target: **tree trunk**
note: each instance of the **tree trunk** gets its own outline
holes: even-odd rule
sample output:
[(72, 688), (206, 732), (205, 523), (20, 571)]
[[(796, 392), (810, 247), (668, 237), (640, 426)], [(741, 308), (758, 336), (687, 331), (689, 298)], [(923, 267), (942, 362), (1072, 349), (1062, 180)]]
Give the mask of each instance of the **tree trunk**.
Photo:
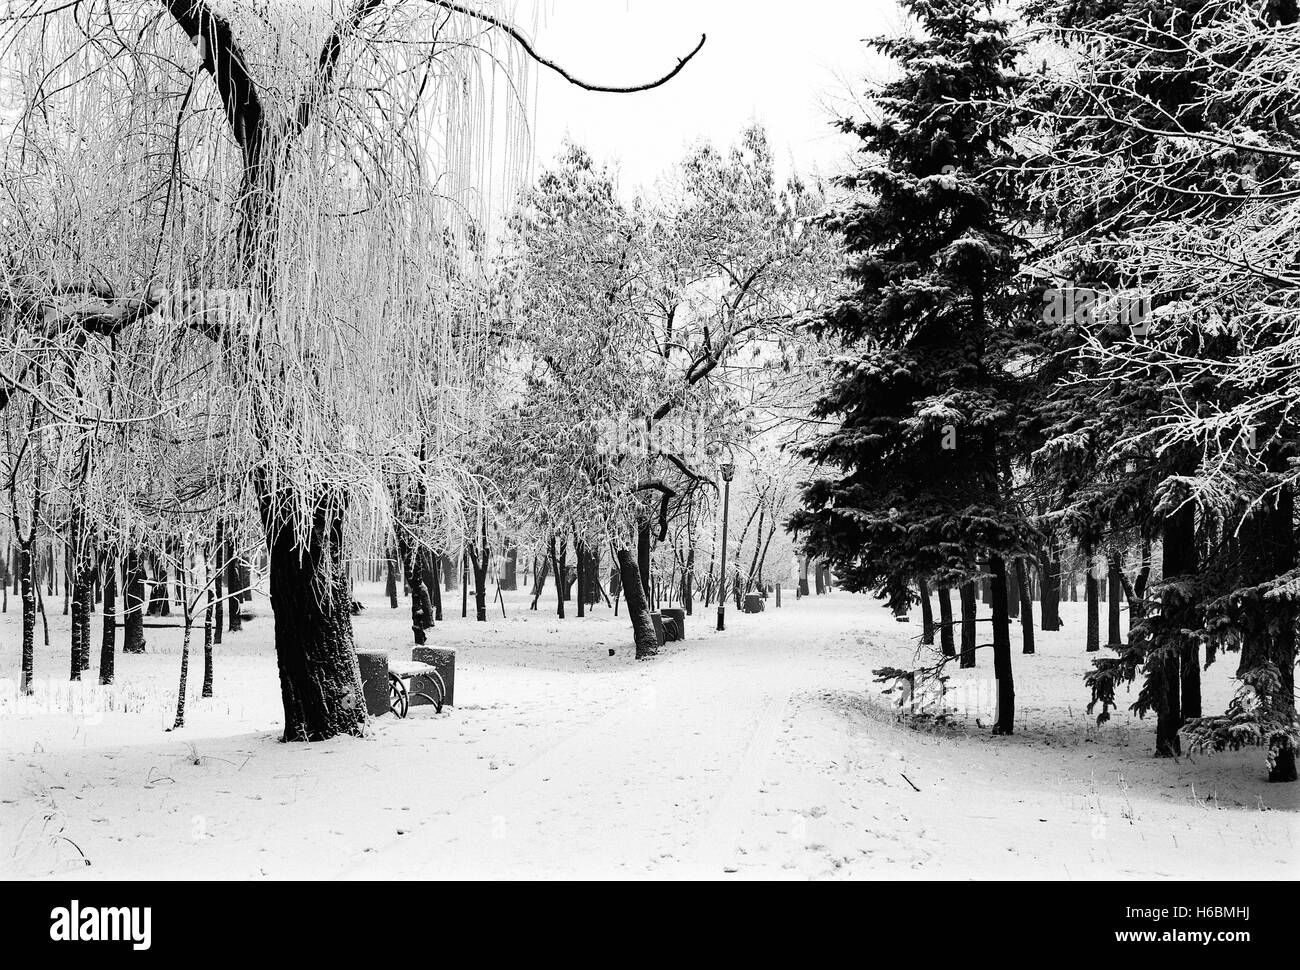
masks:
[(104, 559), (105, 573), (103, 588), (103, 617), (101, 643), (99, 682), (102, 686), (114, 683), (115, 671), (116, 633), (117, 622), (116, 609), (117, 586), (116, 560), (109, 556)]
[(74, 681), (80, 680), (82, 670), (81, 659), (81, 648), (87, 619), (84, 608), (84, 598), (78, 581), (74, 579), (69, 585), (71, 592), (70, 669), (70, 679)]
[(628, 616), (633, 628), (636, 659), (641, 660), (654, 656), (658, 651), (658, 638), (650, 612), (645, 592), (645, 587), (636, 559), (628, 549), (617, 549), (616, 554), (623, 590), (626, 598)]
[(28, 542), (21, 547), (19, 559), (19, 576), (22, 607), (22, 659), (20, 692), (25, 695), (33, 693), (34, 665), (34, 642), (36, 615), (36, 588), (33, 573), (33, 563), (32, 542)]
[(214, 578), (215, 600), (213, 639), (215, 644), (221, 644), (223, 640), (223, 631), (225, 620), (225, 610), (224, 601), (225, 595), (224, 578), (226, 570), (224, 565), (226, 554), (224, 534), (224, 520), (219, 518), (216, 525), (216, 532), (214, 546)]
[(976, 666), (976, 639), (977, 597), (975, 581), (968, 581), (960, 586), (960, 596), (962, 620), (961, 655), (960, 668), (972, 668)]
[(242, 619), (240, 603), (243, 599), (243, 586), (239, 564), (234, 555), (234, 548), (228, 537), (227, 546), (227, 583), (229, 596), (228, 623), (229, 632), (238, 632), (242, 630)]
[(1097, 652), (1100, 648), (1100, 637), (1099, 633), (1100, 621), (1097, 580), (1095, 574), (1095, 566), (1090, 548), (1086, 556), (1085, 592), (1087, 616), (1086, 639), (1086, 652)]
[(423, 559), (428, 553), (412, 544), (399, 528), (398, 533), (398, 553), (404, 565), (408, 580), (410, 599), (411, 626), (414, 644), (421, 647), (427, 643), (426, 631), (433, 627), (434, 619), (431, 602), (426, 583), (426, 572), (423, 566)]
[[(1293, 725), (1296, 721), (1295, 691), (1296, 641), (1296, 611), (1294, 602), (1283, 600), (1275, 607), (1280, 612), (1271, 641), (1271, 659), (1280, 672), (1280, 719)], [(1294, 491), (1290, 485), (1282, 485), (1276, 499), (1267, 505), (1265, 510), (1274, 524), (1270, 531), (1273, 536), (1273, 575), (1283, 575), (1296, 567), (1297, 547), (1294, 523)], [(1270, 740), (1270, 782), (1297, 782), (1296, 752), (1288, 735), (1280, 734)]]
[(586, 618), (586, 596), (587, 570), (583, 548), (575, 530), (574, 540), (575, 546), (576, 590), (577, 590), (576, 601), (578, 618)]
[(993, 642), (994, 672), (997, 684), (998, 709), (994, 734), (1009, 735), (1014, 732), (1015, 699), (1009, 629), (1009, 618), (1006, 607), (1007, 599), (1007, 576), (1005, 562), (1000, 556), (990, 556), (990, 564), (993, 575), (992, 583)]
[(536, 610), (541, 595), (544, 591), (546, 579), (550, 570), (550, 559), (548, 554), (540, 558), (540, 565), (534, 565), (533, 576), (532, 600), (530, 610)]
[(923, 578), (918, 580), (918, 585), (922, 617), (922, 634), (921, 643), (925, 645), (934, 645), (935, 627), (928, 583)]
[(938, 588), (938, 596), (940, 611), (940, 636), (941, 652), (944, 657), (952, 657), (956, 655), (954, 640), (953, 617), (950, 588), (945, 585)]
[(1033, 604), (1030, 585), (1027, 579), (1027, 573), (1025, 562), (1022, 558), (1016, 558), (1014, 565), (1014, 571), (1017, 578), (1017, 583), (1020, 606), (1020, 617), (1022, 633), (1022, 654), (1035, 654), (1035, 645), (1033, 611)]
[(138, 550), (128, 549), (123, 566), (124, 598), (124, 634), (123, 653), (140, 654), (145, 653), (146, 645), (143, 626), (146, 607), (143, 568)]
[(189, 651), (191, 639), (191, 623), (187, 615), (184, 624), (181, 663), (178, 690), (177, 708), (172, 730), (178, 730), (184, 727), (189, 658)]
[(487, 604), (486, 595), (490, 553), (488, 543), (486, 515), (483, 515), (481, 529), (477, 551), (471, 549), (470, 554), (475, 586), (476, 622), (487, 622)]
[(435, 622), (442, 622), (444, 617), (442, 595), (442, 582), (440, 575), (443, 557), (431, 552), (426, 555), (424, 560), (425, 568), (425, 586), (431, 597), (433, 610), (433, 618)]
[(1044, 570), (1042, 579), (1041, 602), (1041, 630), (1049, 632), (1057, 632), (1061, 626), (1059, 607), (1061, 585), (1060, 552), (1049, 548), (1043, 555)]
[(1121, 604), (1123, 593), (1121, 558), (1118, 552), (1112, 552), (1108, 559), (1108, 595), (1107, 599), (1108, 613), (1108, 647), (1117, 649), (1123, 646), (1123, 638), (1121, 628)]
[[(201, 697), (208, 698), (213, 697), (214, 687), (214, 658), (213, 654), (214, 632), (213, 626), (214, 612), (214, 594), (210, 585), (205, 594), (206, 600), (204, 615), (204, 674), (201, 692)], [(205, 574), (205, 581), (210, 583), (211, 577)], [(205, 562), (205, 572), (207, 567)]]
[(557, 549), (555, 537), (551, 537), (549, 547), (550, 562), (553, 581), (557, 597), (557, 618), (565, 619), (564, 600), (564, 586), (561, 572), (563, 568)]
[[(1156, 754), (1168, 758), (1182, 752), (1178, 732), (1182, 725), (1180, 670), (1184, 657), (1181, 628), (1188, 625), (1187, 606), (1182, 595), (1166, 587), (1161, 598), (1161, 625), (1164, 635), (1151, 646), (1150, 676), (1154, 679), (1157, 716)], [(1191, 574), (1196, 568), (1195, 533), (1195, 508), (1187, 502), (1183, 507), (1165, 518), (1162, 556), (1163, 578), (1166, 583)]]
[(291, 522), (276, 520), (275, 507), (291, 507), (290, 503), (263, 504), (263, 519), (267, 530), (270, 553), (270, 595), (285, 722), (284, 741), (320, 741), (343, 734), (363, 735), (367, 717), (352, 631), (350, 601), (342, 560), (343, 511), (324, 500), (317, 503), (306, 534), (297, 535)]
[(386, 560), (386, 585), (385, 592), (389, 599), (391, 609), (400, 609), (397, 578), (398, 566), (396, 557), (391, 551)]

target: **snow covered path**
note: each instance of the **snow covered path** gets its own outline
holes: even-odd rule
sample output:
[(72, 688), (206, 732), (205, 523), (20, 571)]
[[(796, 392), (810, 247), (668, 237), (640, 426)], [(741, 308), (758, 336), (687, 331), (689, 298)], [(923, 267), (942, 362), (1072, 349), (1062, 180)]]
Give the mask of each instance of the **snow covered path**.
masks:
[[(437, 820), (369, 857), (347, 874), (361, 876), (416, 876), (424, 869), (425, 859), (409, 850), (409, 842), (423, 837), (439, 843), (437, 859), (446, 872), (464, 876), (582, 874), (610, 867), (629, 875), (666, 865), (687, 865), (718, 874), (731, 859), (737, 836), (747, 820), (750, 793), (759, 786), (762, 771), (770, 761), (797, 664), (793, 647), (768, 641), (748, 650), (733, 638), (713, 643), (695, 653), (681, 652), (668, 663), (646, 665), (635, 687), (613, 708), (491, 783), (487, 789), (457, 805), (446, 820)], [(729, 677), (719, 679), (711, 669), (725, 661)]]
[[(992, 739), (974, 711), (964, 726), (919, 729), (900, 723), (870, 680), (871, 667), (909, 663), (916, 632), (864, 597), (835, 593), (753, 617), (732, 615), (725, 635), (712, 632), (713, 611), (688, 618), (689, 639), (641, 665), (630, 659), (624, 622), (604, 610), (582, 621), (529, 612), (521, 594), (507, 599), (511, 619), (479, 624), (455, 618), (437, 628), (438, 641), (458, 644), (457, 707), (440, 715), (418, 708), (407, 721), (378, 720), (373, 738), (303, 746), (277, 743), (278, 700), (268, 618), (261, 617), (219, 649), (215, 699), (192, 699), (188, 726), (167, 735), (178, 657), (162, 631), (151, 631), (151, 654), (119, 658), (119, 681), (133, 691), (124, 711), (82, 720), (57, 711), (0, 710), (0, 867), (17, 876), (282, 878), (529, 877), (1010, 877), (1087, 878), (1129, 876), (1296, 878), (1299, 849), (1296, 787), (1265, 784), (1258, 751), (1173, 762), (1150, 758), (1152, 725), (1121, 714), (1100, 730), (1083, 710), (1085, 658), (1069, 603), (1063, 633), (1041, 636), (1038, 655), (1016, 658), (1020, 734)], [(356, 628), (363, 643), (402, 649), (410, 631), (374, 590)], [(1206, 675), (1207, 709), (1223, 703), (1231, 690), (1229, 661)], [(38, 654), (38, 671), (63, 670), (66, 634), (53, 616), (55, 649)], [(15, 668), (9, 613), (0, 628), (0, 664)], [(989, 672), (987, 657), (976, 671), (959, 674), (978, 688)]]

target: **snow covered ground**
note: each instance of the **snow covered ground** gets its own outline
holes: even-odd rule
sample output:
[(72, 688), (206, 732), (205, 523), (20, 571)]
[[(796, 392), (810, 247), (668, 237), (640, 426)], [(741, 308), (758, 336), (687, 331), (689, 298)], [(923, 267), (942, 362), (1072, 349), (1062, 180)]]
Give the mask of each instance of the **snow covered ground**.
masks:
[[(714, 633), (712, 609), (688, 618), (688, 638), (645, 664), (632, 660), (626, 620), (601, 607), (592, 618), (557, 620), (549, 596), (533, 614), (523, 593), (505, 595), (508, 613), (481, 624), (452, 615), (433, 638), (458, 648), (455, 709), (414, 708), (408, 720), (379, 719), (370, 738), (291, 746), (278, 742), (280, 714), (269, 607), (259, 596), (256, 619), (217, 650), (215, 698), (201, 700), (202, 643), (192, 659), (187, 727), (172, 733), (180, 631), (149, 630), (149, 654), (117, 657), (118, 683), (108, 712), (78, 712), (47, 691), (31, 701), (0, 694), (0, 873), (10, 877), (143, 878), (644, 877), (793, 878), (1296, 878), (1300, 873), (1300, 787), (1267, 785), (1259, 751), (1165, 761), (1151, 758), (1154, 725), (1120, 711), (1101, 729), (1087, 713), (1080, 606), (1064, 604), (1065, 631), (1038, 635), (1038, 655), (1015, 658), (1019, 731), (1013, 738), (992, 738), (978, 704), (988, 696), (991, 658), (953, 677), (974, 707), (955, 725), (918, 727), (901, 722), (870, 677), (873, 666), (910, 666), (919, 624), (901, 625), (868, 597), (836, 592), (749, 617), (728, 611), (729, 630)], [(392, 612), (376, 586), (359, 592), (368, 609), (356, 622), (358, 642), (408, 656), (407, 608)], [(37, 678), (66, 690), (68, 618), (51, 615), (52, 648), (37, 650)], [(0, 620), (0, 675), (18, 677), (18, 616), (14, 600)], [(1205, 675), (1206, 710), (1219, 710), (1230, 695), (1234, 656)]]

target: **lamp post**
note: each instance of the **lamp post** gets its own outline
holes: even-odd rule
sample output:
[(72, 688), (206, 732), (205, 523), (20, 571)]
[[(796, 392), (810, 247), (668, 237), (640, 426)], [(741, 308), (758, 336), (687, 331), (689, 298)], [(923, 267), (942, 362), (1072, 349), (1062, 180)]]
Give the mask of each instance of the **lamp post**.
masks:
[(720, 465), (720, 472), (724, 482), (724, 502), (722, 532), (722, 547), (721, 568), (717, 620), (717, 631), (725, 631), (725, 614), (727, 567), (727, 548), (730, 484), (734, 477), (735, 466), (731, 461)]

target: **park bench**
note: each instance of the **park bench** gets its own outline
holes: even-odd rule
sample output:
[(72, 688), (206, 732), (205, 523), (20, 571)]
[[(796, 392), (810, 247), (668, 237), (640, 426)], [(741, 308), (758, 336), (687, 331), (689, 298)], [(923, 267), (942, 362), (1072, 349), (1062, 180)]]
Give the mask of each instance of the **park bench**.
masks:
[(444, 705), (453, 705), (455, 651), (449, 648), (417, 648), (412, 651), (412, 660), (390, 660), (388, 651), (380, 649), (359, 649), (357, 653), (366, 708), (370, 715), (375, 717), (390, 713), (405, 719), (411, 706), (432, 705), (441, 714)]

